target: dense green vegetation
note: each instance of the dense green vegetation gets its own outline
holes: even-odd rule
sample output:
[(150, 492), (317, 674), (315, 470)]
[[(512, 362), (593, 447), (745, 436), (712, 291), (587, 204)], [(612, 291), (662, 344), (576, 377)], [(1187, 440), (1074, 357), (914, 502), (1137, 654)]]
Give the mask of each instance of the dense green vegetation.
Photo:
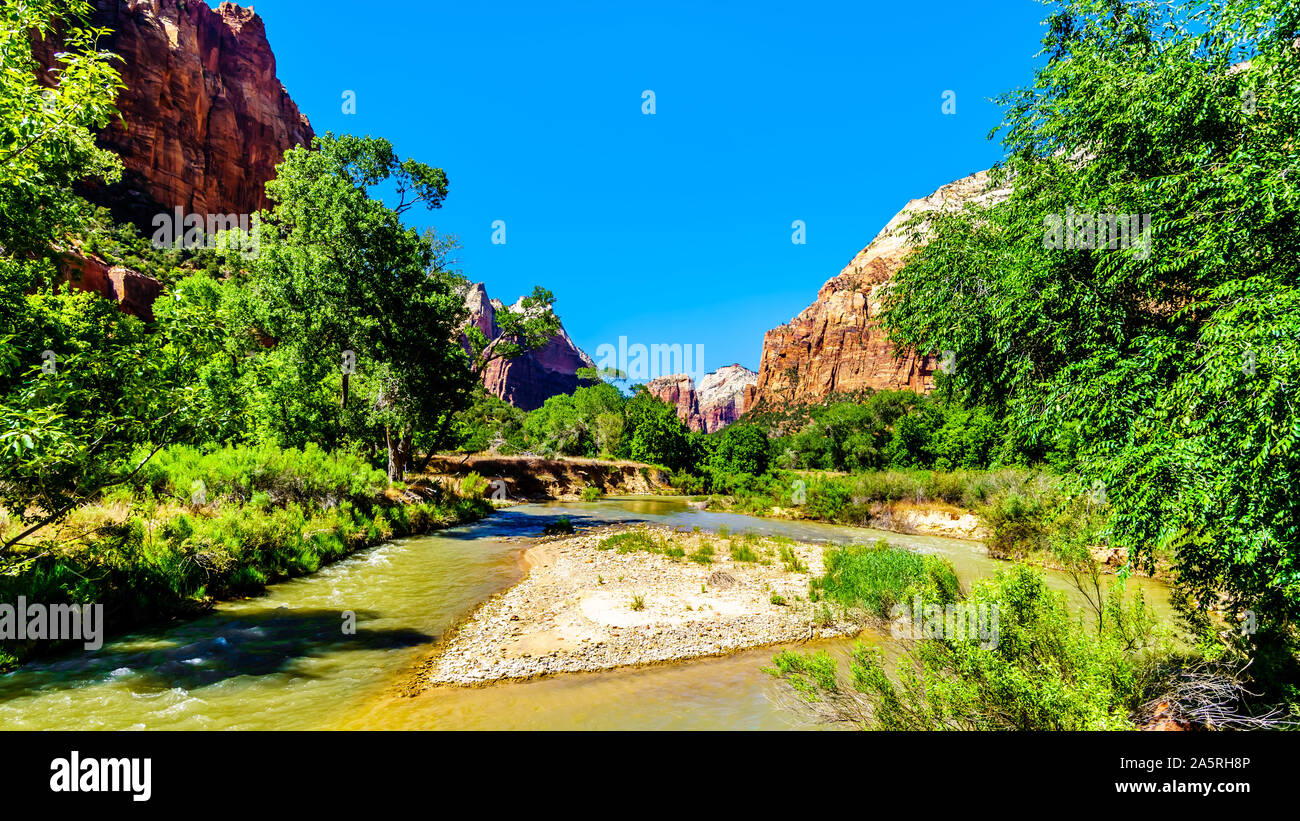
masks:
[[(485, 506), (425, 484), (394, 495), (419, 456), (451, 442), (452, 414), (472, 404), (478, 375), (489, 362), (542, 345), (558, 326), (550, 294), (539, 288), (516, 310), (497, 312), (508, 339), (489, 342), (472, 329), (465, 333), (464, 278), (445, 264), (451, 241), (406, 227), (401, 218), (412, 207), (439, 208), (448, 191), (444, 171), (397, 155), (385, 139), (327, 135), (286, 154), (266, 192), (273, 206), (254, 217), (251, 234), (228, 230), (206, 248), (158, 247), (74, 194), (82, 180), (115, 181), (120, 175), (119, 159), (95, 146), (93, 135), (116, 115), (112, 104), (122, 84), (112, 54), (96, 50), (85, 0), (36, 0), (0, 8), (0, 577), (4, 593), (55, 603), (97, 601), (108, 606), (113, 630), (316, 567), (363, 544), (483, 513)], [(151, 322), (129, 315), (109, 300), (70, 288), (63, 280), (63, 255), (80, 250), (154, 274), (164, 285)], [(50, 89), (40, 85), (30, 37), (53, 37), (61, 36), (63, 66)]]
[(931, 555), (923, 555), (880, 542), (874, 545), (852, 545), (825, 550), (825, 575), (811, 583), (812, 600), (828, 599), (846, 608), (859, 608), (880, 619), (888, 619), (894, 606), (919, 595), (931, 603), (945, 604), (956, 601), (960, 596), (960, 585), (951, 564), (947, 560)]
[[(156, 449), (175, 444), (259, 444), (301, 448), (311, 444), (385, 464), (390, 481), (401, 480), (419, 448), (427, 452), (448, 441), (452, 414), (471, 403), (476, 373), (494, 358), (515, 355), (544, 341), (557, 326), (549, 294), (539, 289), (518, 310), (498, 312), (511, 339), (489, 344), (471, 330), (462, 344), (464, 278), (444, 264), (450, 241), (403, 226), (401, 216), (417, 205), (437, 209), (448, 192), (443, 170), (397, 156), (384, 139), (327, 136), (287, 153), (267, 191), (273, 206), (255, 217), (253, 236), (221, 236), (205, 251), (148, 245), (133, 227), (106, 225), (107, 215), (74, 195), (74, 183), (90, 177), (111, 180), (120, 172), (117, 158), (94, 147), (92, 131), (108, 123), (120, 84), (112, 55), (92, 50), (97, 32), (76, 25), (90, 9), (82, 0), (47, 1), (5, 6), (0, 95), (3, 218), (0, 222), (0, 468), (0, 504), (21, 527), (4, 535), (7, 549), (134, 477)], [(72, 290), (60, 280), (60, 254), (77, 246), (155, 270), (167, 287), (154, 307), (156, 321), (146, 323), (93, 295)], [(53, 89), (39, 86), (28, 36), (48, 37), (59, 23), (68, 53)], [(395, 191), (391, 205), (370, 194), (380, 187)]]
[[(955, 352), (954, 396), (991, 407), (1016, 441), (1040, 444), (1065, 429), (1079, 432), (1073, 465), (1081, 487), (1099, 487), (1108, 500), (1104, 536), (1141, 562), (1167, 549), (1188, 605), (1202, 617), (1226, 604), (1231, 618), (1256, 616), (1259, 630), (1249, 639), (1256, 653), (1288, 668), (1268, 674), (1290, 677), (1300, 604), (1300, 512), (1293, 489), (1300, 478), (1300, 416), (1291, 400), (1300, 372), (1300, 230), (1295, 141), (1300, 115), (1300, 9), (1282, 0), (1121, 4), (1096, 0), (1062, 1), (1048, 22), (1044, 62), (1032, 85), (1004, 96), (1006, 159), (996, 173), (1015, 187), (1009, 201), (935, 219), (926, 245), (899, 274), (885, 315), (895, 340), (925, 349)], [(1153, 232), (1139, 242), (1059, 249), (1051, 240), (1054, 214), (1149, 216)]]
[(775, 657), (772, 673), (785, 679), (801, 697), (827, 720), (850, 722), (865, 728), (896, 730), (1068, 730), (1133, 729), (1133, 716), (1160, 687), (1153, 661), (1162, 643), (1139, 599), (1126, 608), (1116, 598), (1104, 627), (1096, 633), (1083, 629), (1060, 595), (1049, 590), (1036, 570), (1019, 566), (976, 584), (964, 604), (996, 608), (999, 615), (997, 643), (943, 637), (918, 641), (913, 656), (904, 655), (892, 670), (880, 649), (858, 644), (849, 661), (849, 682), (841, 679), (835, 660), (825, 652), (804, 655), (787, 650)]

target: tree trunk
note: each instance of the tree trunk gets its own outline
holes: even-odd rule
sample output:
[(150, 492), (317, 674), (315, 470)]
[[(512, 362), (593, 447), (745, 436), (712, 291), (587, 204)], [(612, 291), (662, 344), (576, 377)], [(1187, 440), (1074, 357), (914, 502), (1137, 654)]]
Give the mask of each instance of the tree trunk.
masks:
[(403, 477), (404, 459), (400, 452), (400, 437), (394, 437), (392, 430), (386, 427), (386, 440), (388, 456), (387, 469), (389, 483), (401, 481)]
[(411, 433), (409, 429), (403, 433), (395, 434), (390, 428), (386, 428), (386, 439), (388, 454), (388, 478), (390, 483), (403, 480), (410, 466), (411, 452)]

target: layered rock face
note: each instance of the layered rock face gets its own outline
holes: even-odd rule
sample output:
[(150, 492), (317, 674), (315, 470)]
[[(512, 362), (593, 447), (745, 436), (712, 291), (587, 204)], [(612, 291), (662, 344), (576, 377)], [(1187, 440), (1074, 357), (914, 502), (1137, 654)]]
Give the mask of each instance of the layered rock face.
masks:
[(893, 275), (900, 270), (913, 245), (904, 224), (916, 214), (958, 208), (968, 203), (992, 205), (1008, 197), (1008, 188), (992, 188), (986, 171), (943, 186), (927, 197), (909, 202), (838, 275), (822, 285), (815, 302), (788, 323), (766, 332), (756, 385), (745, 390), (744, 407), (748, 409), (815, 402), (835, 393), (848, 393), (869, 389), (908, 389), (926, 393), (934, 387), (933, 375), (938, 366), (937, 357), (894, 348), (879, 325), (881, 299)]
[[(489, 364), (483, 375), (484, 386), (488, 392), (519, 408), (530, 411), (539, 407), (551, 396), (571, 393), (581, 384), (575, 372), (582, 368), (595, 368), (595, 362), (573, 342), (562, 327), (560, 332), (543, 347), (509, 360), (498, 359)], [(498, 338), (501, 332), (495, 321), (496, 312), (505, 308), (504, 303), (489, 298), (484, 283), (476, 283), (467, 290), (465, 301), (470, 323), (478, 326), (489, 340)], [(518, 300), (513, 307), (517, 311), (521, 304)]]
[[(267, 205), (264, 188), (288, 148), (310, 143), (314, 131), (276, 76), (276, 64), (262, 19), (253, 11), (225, 1), (214, 11), (201, 0), (94, 0), (93, 26), (110, 28), (112, 35), (100, 41), (101, 48), (117, 53), (125, 62), (115, 63), (126, 85), (116, 102), (123, 118), (99, 134), (99, 143), (121, 156), (124, 166), (123, 180), (107, 189), (88, 188), (86, 196), (112, 209), (117, 220), (134, 222), (150, 237), (153, 216), (180, 208), (187, 214), (248, 214)], [(37, 59), (50, 66), (58, 45), (48, 42), (36, 44)]]
[(692, 431), (715, 432), (736, 421), (745, 410), (745, 391), (756, 383), (758, 374), (738, 364), (733, 364), (710, 373), (701, 379), (698, 389), (689, 375), (682, 374), (658, 378), (647, 384), (647, 391), (676, 407), (678, 416)]

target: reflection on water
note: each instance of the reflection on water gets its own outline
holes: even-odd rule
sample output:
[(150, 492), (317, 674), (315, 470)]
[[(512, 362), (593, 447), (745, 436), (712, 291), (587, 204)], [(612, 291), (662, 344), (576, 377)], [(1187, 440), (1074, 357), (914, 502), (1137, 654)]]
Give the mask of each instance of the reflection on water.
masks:
[[(174, 626), (139, 632), (107, 644), (101, 651), (69, 654), (0, 676), (0, 729), (309, 729), (318, 728), (777, 729), (804, 726), (798, 715), (775, 704), (783, 691), (760, 669), (770, 661), (772, 648), (660, 667), (566, 676), (481, 688), (437, 688), (414, 698), (395, 697), (394, 690), (442, 632), (484, 599), (519, 579), (518, 554), (528, 545), (513, 537), (537, 535), (545, 522), (566, 515), (579, 526), (621, 521), (651, 521), (685, 529), (749, 531), (823, 543), (885, 539), (894, 544), (949, 557), (964, 581), (991, 574), (1002, 564), (988, 558), (977, 543), (811, 523), (758, 519), (742, 515), (698, 511), (676, 498), (524, 505), (501, 511), (483, 522), (369, 549), (309, 577), (275, 585), (261, 598), (223, 604), (207, 617)], [(1156, 583), (1138, 580), (1161, 609), (1166, 608), (1167, 593)], [(344, 632), (344, 611), (356, 614), (356, 633)], [(834, 641), (821, 645), (844, 654), (852, 642)], [(1048, 581), (1058, 589), (1074, 591), (1055, 574)], [(888, 648), (885, 637), (863, 636)]]

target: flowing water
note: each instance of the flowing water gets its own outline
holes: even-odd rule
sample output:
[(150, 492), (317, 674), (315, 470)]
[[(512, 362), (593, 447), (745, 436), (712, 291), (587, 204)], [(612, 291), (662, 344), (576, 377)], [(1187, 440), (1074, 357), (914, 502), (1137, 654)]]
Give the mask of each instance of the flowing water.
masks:
[[(656, 667), (563, 676), (477, 688), (433, 688), (414, 698), (396, 695), (437, 636), (487, 598), (520, 578), (519, 557), (545, 522), (565, 515), (581, 526), (621, 521), (648, 521), (677, 527), (784, 535), (798, 540), (832, 542), (888, 540), (891, 544), (949, 557), (964, 582), (992, 574), (1002, 563), (987, 557), (976, 542), (700, 511), (675, 498), (643, 498), (581, 503), (529, 504), (503, 510), (480, 522), (369, 549), (305, 578), (274, 585), (259, 598), (222, 604), (210, 615), (178, 625), (137, 632), (108, 643), (99, 651), (70, 653), (0, 676), (0, 729), (526, 729), (777, 729), (808, 726), (798, 712), (785, 708), (782, 687), (762, 671), (776, 648)], [(1167, 612), (1167, 593), (1161, 585), (1144, 579), (1140, 583), (1159, 612)], [(841, 640), (819, 643), (841, 656), (853, 642)], [(343, 631), (343, 611), (356, 613), (355, 634)], [(887, 636), (868, 633), (859, 638), (893, 649)], [(1065, 578), (1050, 573), (1049, 584), (1069, 591)]]

